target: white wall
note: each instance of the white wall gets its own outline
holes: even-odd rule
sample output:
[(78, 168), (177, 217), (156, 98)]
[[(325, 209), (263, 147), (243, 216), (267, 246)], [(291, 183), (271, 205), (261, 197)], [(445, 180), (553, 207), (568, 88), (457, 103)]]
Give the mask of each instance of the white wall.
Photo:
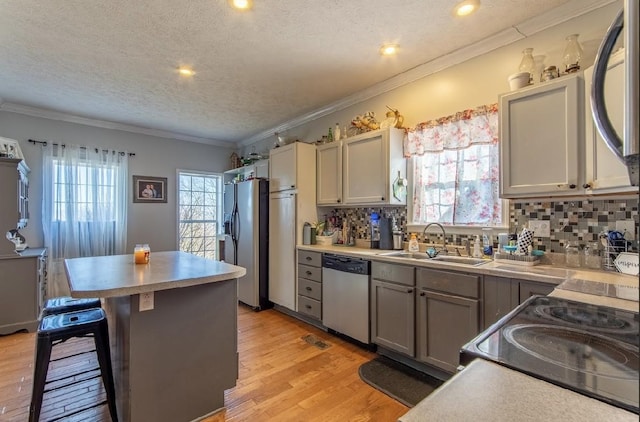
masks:
[[(413, 127), (420, 122), (449, 115), (466, 109), (497, 102), (498, 95), (509, 90), (507, 79), (509, 75), (517, 72), (524, 48), (532, 47), (534, 56), (545, 55), (545, 65), (555, 65), (559, 68), (563, 68), (562, 59), (566, 36), (575, 33), (579, 34), (579, 40), (585, 52), (582, 69), (592, 65), (599, 45), (607, 29), (622, 6), (621, 2), (616, 2), (584, 15), (547, 29), (529, 37), (423, 78), (355, 105), (291, 129), (282, 134), (288, 139), (297, 139), (307, 142), (314, 142), (338, 122), (341, 126), (348, 125), (353, 117), (368, 111), (374, 111), (381, 121), (387, 110), (386, 105), (398, 109), (405, 118), (405, 127)], [(275, 136), (244, 148), (242, 153), (247, 154), (253, 149), (257, 152), (267, 151), (273, 147)]]
[[(29, 116), (0, 110), (0, 136), (18, 140), (27, 164), (31, 168), (30, 181), (30, 218), (28, 227), (21, 231), (31, 247), (42, 246), (44, 242), (41, 222), (42, 172), (40, 146), (29, 143), (28, 139), (53, 141), (51, 142), (95, 146), (124, 150), (135, 153), (129, 160), (129, 191), (127, 249), (131, 251), (136, 243), (149, 243), (153, 251), (176, 250), (176, 169), (222, 172), (229, 168), (229, 159), (232, 149), (189, 142), (168, 139), (133, 133)], [(132, 175), (168, 177), (168, 202), (164, 204), (134, 204), (132, 197)]]

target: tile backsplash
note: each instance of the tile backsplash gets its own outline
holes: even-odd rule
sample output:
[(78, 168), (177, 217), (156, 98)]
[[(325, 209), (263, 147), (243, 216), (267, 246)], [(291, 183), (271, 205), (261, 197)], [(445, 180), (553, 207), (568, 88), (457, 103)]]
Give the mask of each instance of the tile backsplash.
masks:
[[(596, 199), (565, 201), (510, 201), (509, 214), (509, 233), (518, 232), (531, 220), (545, 220), (550, 222), (550, 237), (533, 237), (536, 248), (551, 252), (563, 253), (566, 242), (574, 239), (583, 245), (590, 241), (595, 241), (600, 231), (616, 229), (616, 221), (631, 221), (635, 230), (635, 239), (639, 239), (638, 197), (618, 199)], [(319, 218), (324, 219), (334, 216), (340, 223), (345, 217), (354, 230), (357, 239), (368, 239), (370, 231), (369, 216), (374, 211), (385, 217), (395, 217), (398, 226), (405, 234), (406, 242), (407, 207), (393, 207), (329, 208), (319, 208)], [(460, 245), (467, 239), (476, 237), (471, 235), (451, 234), (447, 236), (447, 244)], [(435, 231), (428, 234), (429, 239), (424, 239), (418, 234), (418, 242), (435, 241), (436, 235), (440, 241), (441, 236)]]

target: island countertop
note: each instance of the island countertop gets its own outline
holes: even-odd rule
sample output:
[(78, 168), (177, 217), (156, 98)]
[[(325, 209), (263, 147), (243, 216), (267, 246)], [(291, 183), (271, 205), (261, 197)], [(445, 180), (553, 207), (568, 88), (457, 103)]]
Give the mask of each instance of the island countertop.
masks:
[(71, 292), (71, 296), (80, 298), (91, 297), (112, 297), (123, 296), (191, 286), (238, 278), (244, 276), (247, 271), (243, 268), (230, 264), (200, 257), (184, 252), (176, 251), (152, 252), (149, 264), (135, 264), (133, 254), (65, 259), (65, 268)]

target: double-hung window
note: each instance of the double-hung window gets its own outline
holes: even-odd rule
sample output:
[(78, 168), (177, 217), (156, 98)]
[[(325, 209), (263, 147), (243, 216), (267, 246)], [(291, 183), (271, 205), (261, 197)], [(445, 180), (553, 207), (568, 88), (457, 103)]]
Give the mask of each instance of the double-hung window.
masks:
[(497, 104), (464, 111), (453, 116), (423, 123), (408, 132), (405, 142), (405, 155), (409, 157), (409, 165), (413, 187), (410, 199), (410, 225), (421, 225), (436, 222), (449, 226), (497, 227), (504, 225), (503, 203), (499, 196), (499, 157)]
[(178, 238), (179, 250), (191, 253), (206, 258), (217, 259), (217, 236), (222, 208), (222, 177), (216, 174), (187, 171), (178, 171)]

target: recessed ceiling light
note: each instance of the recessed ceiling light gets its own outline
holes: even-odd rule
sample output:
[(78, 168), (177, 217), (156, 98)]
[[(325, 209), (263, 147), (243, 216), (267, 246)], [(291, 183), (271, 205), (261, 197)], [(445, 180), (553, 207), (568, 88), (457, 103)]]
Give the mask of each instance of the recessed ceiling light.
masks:
[(454, 6), (454, 15), (459, 16), (466, 16), (471, 14), (479, 8), (480, 4), (480, 0), (466, 0)]
[(182, 76), (190, 77), (191, 76), (195, 75), (195, 73), (191, 68), (184, 66), (182, 66), (178, 68), (178, 73)]
[(399, 46), (396, 44), (384, 44), (380, 49), (380, 54), (385, 56), (389, 56), (394, 55), (398, 52)]
[(229, 0), (231, 5), (235, 8), (241, 10), (248, 10), (252, 8), (252, 0)]

